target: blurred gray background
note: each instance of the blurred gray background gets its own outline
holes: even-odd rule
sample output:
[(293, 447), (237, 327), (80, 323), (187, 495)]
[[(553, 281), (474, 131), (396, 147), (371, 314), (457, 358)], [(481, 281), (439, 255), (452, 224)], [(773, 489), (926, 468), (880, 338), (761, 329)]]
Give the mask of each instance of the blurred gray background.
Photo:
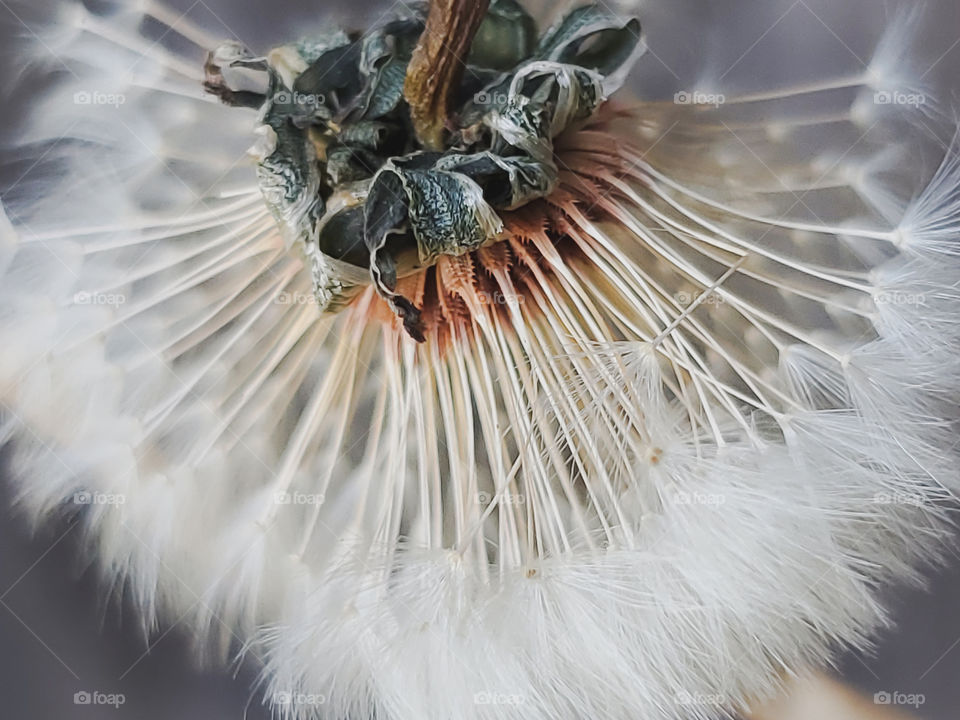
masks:
[[(105, 602), (87, 557), (79, 557), (77, 530), (69, 521), (31, 533), (11, 509), (8, 487), (0, 486), (0, 717), (28, 720), (255, 720), (270, 717), (254, 689), (257, 669), (252, 663), (231, 670), (198, 668), (183, 630), (175, 626), (144, 637), (133, 609), (124, 601)], [(805, 2), (773, 0), (674, 0), (639, 4), (652, 53), (639, 69), (638, 91), (655, 97), (674, 92), (705, 55), (727, 65), (747, 54), (754, 72), (788, 79), (809, 74), (811, 67), (797, 67), (799, 63), (829, 64), (838, 54), (853, 52), (868, 58), (871, 41), (893, 3), (825, 0)], [(960, 716), (960, 614), (960, 553), (952, 549), (950, 566), (934, 573), (927, 590), (903, 589), (889, 593), (895, 624), (879, 637), (873, 655), (843, 655), (836, 672), (868, 695), (880, 692), (924, 695), (925, 703), (915, 711), (922, 720), (954, 720)], [(262, 50), (279, 41), (307, 33), (309, 25), (333, 19), (358, 28), (387, 6), (372, 0), (308, 2), (301, 0), (248, 0), (244, 2), (179, 0), (170, 3), (206, 26)], [(960, 60), (960, 5), (954, 0), (929, 1), (929, 20), (923, 30), (923, 46), (932, 64), (926, 80), (937, 82), (948, 107), (956, 106)], [(74, 704), (75, 692), (121, 693), (126, 701), (118, 708)], [(12, 6), (0, 1), (0, 45), (13, 33), (25, 33)], [(12, 123), (15, 107), (0, 111), (4, 124)], [(6, 80), (16, 68), (0, 70)], [(786, 29), (792, 35), (785, 40), (778, 33)]]

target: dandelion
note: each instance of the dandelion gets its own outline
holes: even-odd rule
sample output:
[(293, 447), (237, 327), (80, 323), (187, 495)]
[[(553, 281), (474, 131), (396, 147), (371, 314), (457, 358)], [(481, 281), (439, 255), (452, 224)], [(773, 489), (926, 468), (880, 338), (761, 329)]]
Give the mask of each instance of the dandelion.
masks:
[[(885, 615), (876, 593), (882, 582), (917, 579), (921, 562), (938, 557), (957, 478), (951, 423), (956, 417), (960, 150), (950, 144), (927, 179), (890, 136), (919, 105), (874, 99), (923, 93), (908, 35), (916, 13), (895, 16), (871, 63), (791, 88), (737, 87), (733, 77), (661, 100), (633, 96), (623, 85), (647, 66), (644, 18), (589, 4), (555, 16), (515, 0), (398, 5), (360, 30), (324, 26), (272, 49), (242, 44), (209, 16), (197, 21), (153, 1), (90, 5), (57, 0), (42, 8), (15, 7), (30, 36), (23, 87), (46, 80), (8, 146), (7, 161), (24, 173), (2, 196), (8, 219), (0, 229), (0, 437), (10, 439), (19, 507), (35, 522), (77, 513), (108, 586), (133, 594), (146, 627), (183, 618), (191, 623), (201, 650), (261, 660), (267, 700), (286, 718), (680, 718), (734, 711), (775, 690), (784, 677), (823, 666), (841, 644), (865, 646)], [(920, 113), (927, 128), (946, 122), (931, 101)]]

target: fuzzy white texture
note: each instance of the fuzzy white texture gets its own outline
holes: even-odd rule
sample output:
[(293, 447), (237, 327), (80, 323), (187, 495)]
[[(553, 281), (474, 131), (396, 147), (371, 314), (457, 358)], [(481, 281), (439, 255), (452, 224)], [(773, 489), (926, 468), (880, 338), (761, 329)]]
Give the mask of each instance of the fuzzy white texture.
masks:
[[(947, 535), (947, 503), (957, 488), (954, 424), (960, 373), (960, 148), (932, 146), (941, 168), (925, 177), (915, 149), (944, 118), (929, 106), (913, 124), (911, 107), (876, 101), (876, 92), (917, 92), (910, 32), (916, 13), (893, 15), (875, 59), (788, 89), (758, 85), (746, 64), (686, 103), (642, 101), (621, 145), (627, 171), (592, 170), (607, 191), (596, 202), (610, 220), (593, 222), (587, 208), (570, 209), (568, 235), (581, 254), (563, 255), (538, 238), (521, 297), (509, 272), (494, 273), (508, 313), (473, 308), (476, 322), (443, 352), (366, 321), (364, 303), (329, 319), (318, 316), (303, 256), (286, 247), (258, 192), (246, 149), (255, 141), (255, 113), (220, 106), (200, 93), (204, 51), (219, 42), (223, 27), (198, 25), (150, 0), (96, 15), (67, 1), (15, 6), (26, 26), (21, 83), (44, 88), (29, 95), (30, 118), (4, 147), (5, 157), (35, 164), (3, 198), (10, 221), (0, 226), (0, 437), (11, 440), (18, 508), (36, 524), (78, 513), (107, 587), (132, 593), (147, 628), (185, 618), (207, 650), (262, 659), (266, 696), (282, 717), (411, 720), (470, 718), (658, 720), (711, 717), (775, 690), (784, 676), (827, 663), (841, 644), (865, 645), (885, 616), (876, 592), (887, 581), (918, 580), (921, 562), (936, 558)], [(510, 248), (517, 263), (530, 243)]]

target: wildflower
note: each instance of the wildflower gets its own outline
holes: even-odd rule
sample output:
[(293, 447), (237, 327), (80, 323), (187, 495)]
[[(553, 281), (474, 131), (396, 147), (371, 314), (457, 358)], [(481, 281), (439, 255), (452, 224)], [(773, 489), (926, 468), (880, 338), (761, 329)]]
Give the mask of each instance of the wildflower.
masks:
[[(57, 1), (49, 32), (34, 30), (59, 77), (32, 105), (11, 157), (37, 162), (3, 197), (0, 391), (3, 435), (12, 437), (19, 504), (35, 520), (78, 511), (108, 584), (131, 590), (147, 623), (187, 617), (202, 640), (224, 654), (242, 649), (263, 659), (269, 698), (289, 717), (672, 718), (735, 709), (777, 687), (781, 676), (826, 662), (839, 642), (863, 646), (884, 615), (875, 593), (879, 582), (916, 578), (919, 561), (937, 556), (955, 480), (950, 397), (957, 390), (958, 150), (952, 145), (924, 187), (892, 173), (900, 159), (884, 132), (906, 109), (858, 100), (879, 91), (920, 93), (916, 83), (883, 71), (905, 67), (904, 15), (878, 45), (880, 56), (862, 72), (786, 90), (683, 90), (670, 101), (629, 101), (616, 89), (643, 66), (639, 19), (592, 5), (570, 11), (548, 30), (516, 2), (498, 0), (482, 19), (462, 78), (446, 77), (454, 103), (442, 126), (411, 110), (404, 80), (428, 19), (423, 8), (399, 8), (360, 33), (328, 28), (262, 54), (151, 1), (100, 8)], [(123, 502), (72, 502), (77, 493)]]

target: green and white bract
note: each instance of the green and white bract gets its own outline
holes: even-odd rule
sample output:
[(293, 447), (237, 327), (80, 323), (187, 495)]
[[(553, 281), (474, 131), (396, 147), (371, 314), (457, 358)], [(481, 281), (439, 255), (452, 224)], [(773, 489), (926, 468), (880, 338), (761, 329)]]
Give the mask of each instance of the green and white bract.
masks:
[[(514, 0), (497, 0), (485, 21), (491, 28), (475, 42), (457, 95), (468, 98), (453, 116), (457, 119), (444, 152), (427, 152), (416, 144), (403, 90), (407, 66), (425, 25), (424, 8), (417, 6), (412, 18), (391, 18), (357, 38), (341, 31), (327, 31), (327, 36), (277, 48), (260, 59), (230, 40), (209, 54), (205, 88), (229, 105), (261, 109), (260, 141), (255, 147), (261, 191), (284, 233), (310, 258), (317, 302), (323, 312), (342, 310), (370, 281), (401, 317), (408, 333), (423, 343), (419, 308), (397, 291), (397, 279), (434, 265), (440, 256), (459, 256), (503, 239), (498, 210), (513, 210), (551, 194), (559, 182), (552, 141), (575, 123), (587, 120), (617, 87), (642, 50), (637, 19), (623, 21), (602, 5), (588, 5), (573, 10), (534, 47), (520, 47), (536, 24)], [(262, 93), (252, 92), (250, 71), (260, 70)], [(520, 39), (502, 26), (505, 17), (520, 25)]]
[[(289, 141), (289, 127), (262, 122), (265, 63), (290, 87), (327, 48), (346, 47), (347, 34), (304, 31), (311, 43), (259, 55), (222, 42), (223, 28), (183, 17), (152, 0), (96, 4), (48, 0), (15, 5), (34, 35), (12, 50), (31, 61), (14, 102), (27, 102), (30, 118), (8, 136), (3, 157), (24, 176), (2, 194), (8, 222), (0, 226), (0, 434), (9, 441), (18, 507), (34, 524), (76, 515), (108, 588), (129, 592), (149, 628), (181, 621), (205, 649), (262, 661), (268, 699), (283, 718), (363, 720), (583, 720), (686, 720), (714, 716), (776, 689), (784, 675), (827, 663), (840, 644), (865, 645), (885, 617), (878, 593), (883, 583), (918, 579), (920, 565), (941, 553), (957, 482), (955, 443), (960, 358), (960, 149), (923, 140), (945, 126), (931, 99), (916, 132), (909, 107), (878, 101), (876, 92), (916, 92), (909, 14), (895, 16), (868, 68), (857, 62), (778, 90), (744, 60), (715, 84), (678, 84), (675, 102), (642, 97), (634, 108), (607, 102), (554, 136), (525, 132), (509, 107), (477, 112), (510, 142), (527, 142), (550, 195), (496, 210), (504, 238), (456, 255), (443, 240), (435, 264), (397, 282), (397, 290), (423, 313), (425, 343), (413, 343), (371, 283), (366, 252), (344, 284), (342, 308), (324, 314), (313, 293), (318, 272), (302, 238), (314, 232), (328, 248), (350, 248), (366, 225), (339, 212), (359, 203), (345, 188), (324, 198), (323, 178), (306, 145), (297, 171), (318, 180), (284, 182), (265, 203), (258, 167)], [(507, 81), (516, 57), (528, 58), (536, 36), (523, 15), (498, 2), (488, 36), (505, 38), (484, 60), (503, 81), (479, 87), (490, 97), (532, 98), (527, 80), (562, 86), (564, 58), (547, 55)], [(369, 103), (389, 107), (401, 68), (384, 43), (362, 55), (358, 68), (382, 68), (383, 91)], [(642, 22), (652, 51), (632, 72), (650, 72), (671, 42), (652, 8)], [(361, 181), (347, 151), (327, 145), (339, 186)], [(201, 89), (215, 74), (210, 59), (240, 107), (226, 107)], [(348, 149), (390, 138), (386, 129), (358, 124)], [(403, 168), (408, 147), (374, 168)], [(222, 16), (229, 24), (254, 11), (236, 4)], [(494, 189), (522, 195), (527, 177)], [(504, 156), (490, 147), (478, 153), (500, 168)], [(775, 29), (797, 38), (789, 15)], [(708, 27), (726, 42), (735, 27)]]

